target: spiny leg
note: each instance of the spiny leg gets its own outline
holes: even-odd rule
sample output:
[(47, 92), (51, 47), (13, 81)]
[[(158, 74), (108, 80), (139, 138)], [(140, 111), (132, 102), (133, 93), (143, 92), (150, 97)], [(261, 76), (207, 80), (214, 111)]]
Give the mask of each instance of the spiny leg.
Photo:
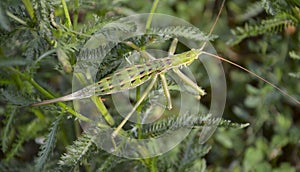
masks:
[(200, 96), (196, 98), (199, 99), (206, 94), (206, 92), (194, 82), (184, 74), (178, 69), (173, 69), (173, 70), (178, 77), (182, 79), (185, 83), (193, 88), (199, 92)]
[(114, 144), (114, 139), (122, 128), (133, 114), (149, 93), (153, 87), (157, 79), (157, 75), (154, 75), (150, 83), (140, 98), (134, 106), (133, 108), (127, 115), (115, 130), (113, 131), (112, 136), (112, 140)]
[[(201, 88), (189, 78), (184, 74), (177, 68), (175, 69), (173, 69), (173, 70), (179, 78), (180, 78), (187, 84), (199, 92), (200, 96), (204, 96), (206, 94), (204, 90)], [(178, 40), (176, 37), (172, 42), (170, 47), (169, 50), (169, 55), (174, 55), (177, 46)], [(199, 99), (200, 99), (200, 97), (196, 97)]]
[[(170, 111), (172, 108), (172, 103), (170, 94), (167, 83), (166, 78), (164, 73), (163, 73), (159, 74), (159, 75), (161, 79), (164, 92), (165, 95), (167, 99), (167, 107)], [(146, 51), (141, 50), (139, 47), (132, 43), (133, 42), (127, 41), (129, 42), (125, 42), (125, 44), (140, 52), (143, 57), (150, 60), (155, 60), (156, 58), (154, 57)], [(176, 50), (176, 47), (175, 48)]]

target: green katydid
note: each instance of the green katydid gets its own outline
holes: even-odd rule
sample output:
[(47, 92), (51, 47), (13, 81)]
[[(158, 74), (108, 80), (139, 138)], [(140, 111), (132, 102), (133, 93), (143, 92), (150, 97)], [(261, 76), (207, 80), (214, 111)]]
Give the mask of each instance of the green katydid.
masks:
[[(199, 49), (195, 49), (179, 54), (174, 55), (177, 39), (174, 39), (169, 50), (169, 56), (164, 58), (156, 59), (144, 51), (142, 51), (132, 43), (128, 42), (126, 44), (141, 52), (143, 56), (149, 58), (148, 61), (142, 64), (137, 64), (118, 70), (114, 73), (89, 86), (86, 87), (73, 93), (56, 99), (47, 100), (32, 104), (35, 106), (64, 101), (87, 98), (96, 95), (101, 96), (115, 93), (134, 88), (143, 84), (148, 81), (150, 81), (150, 83), (132, 109), (114, 131), (112, 134), (112, 138), (116, 137), (116, 136), (147, 96), (153, 87), (157, 80), (157, 76), (161, 78), (164, 92), (167, 99), (168, 109), (172, 108), (171, 100), (165, 76), (166, 71), (173, 70), (186, 84), (190, 86), (198, 92), (200, 96), (204, 96), (205, 92), (195, 83), (181, 72), (178, 67), (190, 65), (199, 55), (204, 54), (211, 56), (231, 64), (243, 70), (260, 79), (278, 90), (283, 94), (289, 97), (299, 104), (300, 102), (285, 92), (275, 85), (251, 71), (237, 64), (217, 55), (203, 51), (205, 44)], [(221, 9), (209, 33), (209, 35), (211, 34), (221, 13)], [(119, 81), (113, 83), (113, 79)], [(223, 1), (222, 8), (223, 8), (224, 3)], [(103, 103), (101, 102), (104, 108)]]

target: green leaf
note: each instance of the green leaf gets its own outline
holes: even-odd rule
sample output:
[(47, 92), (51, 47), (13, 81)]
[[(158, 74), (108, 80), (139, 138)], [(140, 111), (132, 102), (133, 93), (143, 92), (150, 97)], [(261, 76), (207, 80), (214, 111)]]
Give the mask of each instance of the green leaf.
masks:
[(41, 149), (39, 153), (38, 154), (39, 156), (36, 161), (35, 168), (36, 171), (42, 171), (43, 167), (44, 167), (46, 162), (50, 157), (52, 155), (50, 155), (54, 149), (55, 148), (56, 136), (59, 124), (62, 118), (62, 115), (61, 115), (57, 117), (57, 118), (52, 124), (51, 129), (50, 127), (50, 132), (47, 137), (45, 142), (41, 147)]
[(226, 132), (224, 131), (220, 133), (217, 133), (215, 136), (215, 137), (218, 142), (219, 140), (219, 143), (223, 144), (221, 145), (228, 149), (233, 148), (233, 144), (234, 146), (232, 139), (223, 133), (224, 132)]
[(73, 145), (68, 146), (67, 149), (67, 153), (63, 154), (60, 159), (59, 164), (62, 168), (64, 166), (73, 168), (77, 165), (82, 161), (84, 157), (86, 157), (90, 154), (91, 154), (95, 147), (94, 141), (95, 137), (87, 133), (83, 133), (76, 141), (74, 141)]
[(292, 124), (292, 121), (290, 117), (289, 119), (289, 117), (282, 114), (278, 114), (276, 117), (276, 122), (277, 126), (276, 124), (275, 128), (277, 132), (277, 133), (284, 134), (288, 133), (290, 128)]
[(250, 147), (246, 150), (245, 155), (243, 162), (244, 171), (249, 171), (254, 168), (255, 168), (255, 166), (263, 160), (264, 156), (262, 151), (258, 149), (253, 147)]
[(275, 172), (296, 172), (296, 168), (290, 165), (292, 164), (285, 162), (284, 162), (282, 163), (281, 163), (279, 167), (273, 170)]
[(3, 120), (3, 123), (5, 126), (4, 130), (0, 133), (2, 133), (1, 139), (2, 143), (2, 151), (5, 153), (7, 150), (9, 142), (10, 139), (8, 138), (9, 134), (10, 131), (11, 133), (11, 130), (13, 126), (12, 126), (16, 112), (17, 112), (17, 107), (15, 106), (7, 105), (6, 107), (5, 114), (6, 118), (8, 118), (7, 120)]

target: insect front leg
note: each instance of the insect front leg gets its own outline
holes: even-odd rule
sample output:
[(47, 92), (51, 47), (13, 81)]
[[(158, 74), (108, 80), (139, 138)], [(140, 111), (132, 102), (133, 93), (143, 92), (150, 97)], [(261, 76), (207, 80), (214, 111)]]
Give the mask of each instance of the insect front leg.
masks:
[[(175, 69), (173, 69), (173, 70), (177, 76), (183, 80), (184, 82), (193, 88), (198, 92), (200, 96), (197, 97), (197, 99), (200, 99), (200, 97), (205, 95), (206, 94), (204, 90), (200, 87), (184, 74), (177, 68)], [(174, 55), (177, 46), (178, 40), (176, 37), (172, 42), (169, 49), (169, 55)]]

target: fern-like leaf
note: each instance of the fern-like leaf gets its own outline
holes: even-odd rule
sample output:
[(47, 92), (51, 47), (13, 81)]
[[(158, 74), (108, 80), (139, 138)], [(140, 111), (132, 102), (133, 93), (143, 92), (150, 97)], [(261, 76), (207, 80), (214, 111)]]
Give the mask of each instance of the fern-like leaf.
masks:
[(243, 128), (249, 125), (248, 123), (244, 124), (234, 123), (229, 120), (225, 120), (221, 118), (215, 118), (209, 117), (212, 115), (191, 115), (185, 114), (187, 115), (182, 115), (179, 117), (171, 117), (161, 120), (158, 122), (147, 125), (144, 126), (142, 132), (144, 136), (156, 136), (161, 134), (167, 131), (168, 130), (176, 130), (182, 128), (200, 127), (203, 126), (215, 126), (233, 128)]
[[(78, 64), (82, 65), (77, 67), (83, 69), (90, 68), (92, 65), (94, 69), (98, 69), (96, 76), (96, 80), (98, 80), (104, 77), (118, 69), (118, 68), (130, 54), (133, 49), (123, 43), (115, 44), (117, 43), (107, 43), (106, 45), (102, 45), (97, 47), (97, 48), (92, 49), (88, 48), (82, 50), (79, 55), (78, 58)], [(133, 42), (136, 46), (140, 47), (150, 45), (148, 44), (161, 41), (165, 41), (162, 39), (158, 36), (152, 35), (144, 35), (142, 36), (134, 37), (123, 41), (128, 41)], [(91, 45), (93, 41), (91, 39)], [(108, 53), (107, 50), (111, 50)]]
[(29, 96), (24, 96), (20, 94), (22, 93), (16, 92), (18, 93), (14, 92), (10, 92), (5, 90), (2, 90), (2, 93), (0, 93), (1, 98), (0, 99), (0, 100), (10, 102), (12, 104), (22, 106), (26, 106), (32, 103), (34, 103), (26, 98), (24, 97), (31, 97)]
[[(8, 153), (6, 157), (7, 160), (9, 160), (14, 156), (19, 153), (22, 149), (22, 144), (26, 141), (28, 140), (36, 137), (38, 133), (39, 132), (43, 130), (47, 127), (48, 123), (47, 118), (46, 120), (42, 120), (37, 118), (32, 121), (27, 125), (24, 127), (20, 127), (20, 135), (19, 135), (17, 140), (16, 141), (13, 145), (11, 150)], [(43, 123), (43, 125), (40, 124)]]
[(41, 148), (40, 152), (38, 154), (39, 156), (37, 160), (36, 161), (35, 167), (36, 171), (42, 171), (43, 168), (46, 162), (54, 148), (55, 147), (56, 137), (55, 138), (58, 128), (59, 124), (62, 118), (62, 115), (61, 115), (57, 117), (57, 118), (52, 124), (51, 129), (50, 127), (50, 132), (47, 137), (45, 144), (42, 145)]
[(94, 141), (95, 137), (87, 133), (83, 133), (83, 135), (76, 140), (73, 144), (67, 147), (67, 153), (65, 153), (62, 155), (60, 160), (59, 163), (62, 169), (64, 167), (69, 167), (73, 168), (77, 165), (94, 150), (95, 150), (96, 146), (95, 147)]
[(160, 157), (158, 157), (158, 168), (162, 170), (163, 171), (199, 171), (199, 167), (195, 167), (197, 170), (194, 169), (195, 164), (197, 164), (200, 160), (205, 168), (205, 162), (201, 161), (201, 157), (203, 157), (210, 151), (211, 147), (212, 146), (206, 145), (199, 145), (197, 139), (198, 141), (197, 133), (199, 132), (196, 130), (190, 133), (188, 137), (183, 140), (179, 145), (169, 152), (164, 155)]
[(8, 137), (10, 130), (11, 129), (14, 118), (17, 111), (17, 107), (15, 106), (7, 105), (6, 108), (5, 113), (5, 117), (8, 119), (4, 120), (3, 119), (3, 124), (5, 124), (5, 127), (3, 131), (1, 139), (2, 143), (2, 151), (5, 153), (7, 150), (9, 142), (10, 139)]
[(152, 33), (164, 36), (175, 37), (180, 37), (188, 39), (190, 39), (198, 41), (208, 41), (212, 40), (216, 38), (216, 36), (209, 36), (199, 31), (200, 30), (194, 27), (180, 26), (167, 26), (169, 27), (158, 28), (160, 27), (154, 28), (150, 28), (152, 29), (151, 31)]
[(229, 44), (234, 45), (238, 44), (239, 43), (244, 39), (249, 37), (256, 36), (264, 34), (275, 33), (280, 32), (284, 29), (292, 25), (295, 25), (295, 22), (293, 20), (286, 18), (274, 18), (276, 19), (272, 19), (264, 20), (257, 24), (250, 24), (246, 23), (244, 27), (237, 27), (236, 29), (232, 30), (232, 34), (236, 37), (228, 41)]
[[(187, 151), (182, 154), (186, 156), (183, 156), (180, 162), (180, 164), (178, 168), (178, 171), (188, 171), (184, 169), (188, 169), (192, 167), (193, 167), (194, 162), (200, 158), (198, 157), (203, 157), (210, 151), (211, 147), (212, 146), (204, 145), (192, 145), (194, 146), (189, 149), (184, 149)], [(195, 142), (197, 141), (192, 140)]]
[(243, 22), (257, 15), (263, 11), (263, 9), (261, 3), (262, 2), (256, 2), (248, 6), (247, 7), (247, 8), (243, 14), (239, 16), (237, 16), (237, 22)]

